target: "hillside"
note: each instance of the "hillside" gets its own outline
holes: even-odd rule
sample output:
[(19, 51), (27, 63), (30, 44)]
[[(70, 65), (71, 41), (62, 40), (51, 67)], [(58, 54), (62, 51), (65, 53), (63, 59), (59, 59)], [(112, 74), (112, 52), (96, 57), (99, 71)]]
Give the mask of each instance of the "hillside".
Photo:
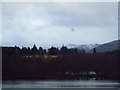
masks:
[(120, 46), (120, 40), (115, 40), (117, 41), (114, 41), (100, 45), (97, 47), (96, 48), (97, 52), (104, 52), (116, 50), (120, 49), (119, 44)]

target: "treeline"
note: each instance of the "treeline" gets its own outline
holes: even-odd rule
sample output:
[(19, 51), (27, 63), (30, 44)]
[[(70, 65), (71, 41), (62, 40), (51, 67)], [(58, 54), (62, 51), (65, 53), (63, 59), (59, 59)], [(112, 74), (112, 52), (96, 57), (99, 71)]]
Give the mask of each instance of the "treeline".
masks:
[[(119, 80), (120, 82), (120, 69), (119, 65), (120, 61), (119, 60), (120, 56), (120, 52), (119, 50), (111, 51), (112, 52), (99, 53), (94, 49), (93, 48), (93, 53), (85, 53), (84, 49), (83, 51), (82, 49), (80, 52), (75, 49), (68, 49), (68, 48), (64, 46), (60, 49), (53, 47), (52, 47), (47, 50), (40, 48), (38, 50), (34, 44), (33, 48), (29, 49), (28, 48), (24, 50), (23, 48), (21, 49), (18, 47), (3, 47), (2, 71), (3, 77), (2, 75), (3, 80), (8, 79), (51, 79), (75, 79), (87, 79), (92, 78), (104, 80)], [(55, 55), (58, 57), (52, 58), (47, 58), (43, 57), (47, 54), (50, 55)], [(26, 57), (23, 55), (34, 55), (31, 57)], [(40, 55), (39, 57), (33, 56), (35, 55)], [(28, 54), (28, 49), (31, 53)], [(42, 51), (44, 52), (39, 52)]]
[[(2, 47), (3, 53), (4, 54), (8, 54), (9, 55), (13, 54), (25, 56), (28, 55), (41, 55), (45, 54), (52, 55), (57, 55), (62, 54), (60, 55), (71, 54), (77, 54), (78, 52), (79, 51), (75, 48), (70, 48), (69, 50), (66, 46), (62, 46), (59, 50), (57, 47), (53, 47), (53, 45), (51, 48), (47, 49), (48, 50), (41, 48), (43, 47), (39, 47), (39, 48), (38, 50), (35, 44), (32, 48), (28, 47), (23, 47), (21, 48), (16, 46), (14, 47)], [(82, 52), (86, 52), (84, 51), (82, 50)]]

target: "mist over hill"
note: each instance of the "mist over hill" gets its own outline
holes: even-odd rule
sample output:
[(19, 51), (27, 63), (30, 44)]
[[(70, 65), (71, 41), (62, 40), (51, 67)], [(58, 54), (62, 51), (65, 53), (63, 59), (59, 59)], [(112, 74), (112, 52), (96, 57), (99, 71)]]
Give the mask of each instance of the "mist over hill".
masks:
[(95, 48), (99, 46), (99, 44), (84, 44), (77, 47), (78, 50), (82, 50), (82, 49), (86, 51), (86, 52), (90, 52), (94, 49), (92, 48)]

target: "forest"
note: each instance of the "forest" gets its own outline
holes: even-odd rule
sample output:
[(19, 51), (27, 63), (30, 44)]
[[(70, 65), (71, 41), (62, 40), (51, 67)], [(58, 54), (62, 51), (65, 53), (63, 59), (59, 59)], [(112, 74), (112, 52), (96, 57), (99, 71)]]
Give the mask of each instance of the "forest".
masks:
[(66, 46), (62, 46), (60, 49), (56, 47), (52, 47), (48, 49), (44, 49), (41, 47), (38, 48), (38, 50), (35, 44), (32, 48), (28, 47), (23, 47), (21, 48), (16, 46), (14, 47), (2, 47), (2, 79), (5, 80), (29, 80), (33, 79), (42, 80), (49, 80), (47, 79), (54, 80), (75, 80), (86, 79), (105, 80), (116, 80), (120, 81), (120, 64), (119, 57), (120, 59), (120, 50), (116, 50), (108, 52), (101, 53), (97, 53), (96, 49), (94, 48), (92, 53), (88, 53), (84, 51), (86, 50), (79, 50), (76, 48), (67, 48)]

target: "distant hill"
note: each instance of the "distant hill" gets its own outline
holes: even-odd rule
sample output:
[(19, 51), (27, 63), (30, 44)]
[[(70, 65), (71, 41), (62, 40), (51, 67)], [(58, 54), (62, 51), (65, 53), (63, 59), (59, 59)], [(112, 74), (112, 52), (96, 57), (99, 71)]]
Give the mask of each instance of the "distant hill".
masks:
[(119, 44), (120, 46), (120, 40), (115, 40), (117, 41), (114, 41), (100, 45), (97, 47), (96, 48), (97, 52), (105, 52), (109, 51), (118, 50), (119, 49), (120, 50)]
[[(86, 52), (92, 53), (93, 52), (93, 48), (96, 48), (97, 52), (107, 52), (108, 51), (118, 50), (118, 46), (120, 46), (120, 40), (115, 40), (116, 41), (108, 42), (108, 43), (104, 43), (104, 44), (81, 44), (81, 45), (76, 45), (76, 44), (67, 44), (63, 46), (66, 46), (67, 48), (77, 48), (78, 50), (81, 50), (84, 49)], [(56, 47), (60, 49), (61, 47)], [(120, 49), (120, 47), (119, 48)], [(119, 44), (119, 45), (118, 44)], [(48, 48), (47, 49), (48, 49)]]
[(116, 40), (114, 41), (102, 44), (86, 44), (78, 45), (70, 44), (66, 47), (78, 48), (76, 49), (80, 50), (84, 49), (87, 53), (88, 52), (92, 53), (93, 52), (93, 48), (96, 48), (97, 52), (105, 52), (109, 51), (118, 50), (119, 49), (120, 51), (120, 40)]

